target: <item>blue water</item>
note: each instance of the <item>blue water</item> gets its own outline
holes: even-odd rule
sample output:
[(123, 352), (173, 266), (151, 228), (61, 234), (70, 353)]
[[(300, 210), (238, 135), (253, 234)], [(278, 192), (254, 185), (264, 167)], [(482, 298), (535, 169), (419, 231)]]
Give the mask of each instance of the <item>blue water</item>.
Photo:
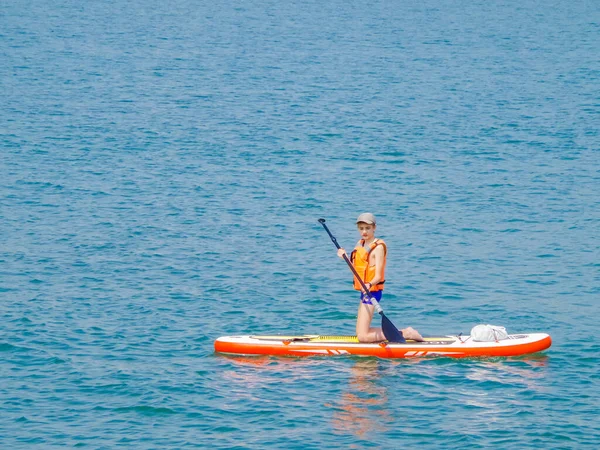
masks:
[[(598, 332), (600, 268), (600, 10), (597, 2), (580, 0), (365, 2), (336, 0), (211, 2), (6, 0), (0, 8), (0, 448), (234, 448), (238, 449), (415, 448), (597, 449), (600, 445), (600, 385)], [(342, 245), (350, 248), (358, 238), (353, 221), (364, 210), (375, 212), (390, 250), (384, 306), (396, 325), (412, 325), (425, 334), (466, 333), (479, 322), (505, 325), (509, 332), (548, 331), (554, 344), (546, 353), (519, 358), (388, 360), (352, 358), (236, 358), (214, 354), (212, 341), (220, 335), (259, 333), (353, 334), (357, 303), (349, 273), (316, 219), (324, 217)]]

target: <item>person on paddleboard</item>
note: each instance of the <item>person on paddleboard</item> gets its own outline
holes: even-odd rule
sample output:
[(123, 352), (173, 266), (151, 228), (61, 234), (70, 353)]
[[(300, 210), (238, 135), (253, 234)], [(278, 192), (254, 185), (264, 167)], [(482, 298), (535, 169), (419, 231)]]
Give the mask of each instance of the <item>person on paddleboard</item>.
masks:
[[(375, 216), (371, 213), (361, 213), (357, 219), (356, 224), (361, 238), (357, 243), (351, 255), (350, 260), (371, 294), (377, 302), (381, 301), (385, 280), (385, 270), (387, 254), (387, 246), (383, 240), (375, 237), (376, 223)], [(359, 306), (356, 327), (357, 338), (361, 342), (377, 342), (387, 340), (381, 328), (370, 327), (375, 308), (368, 294), (363, 290), (359, 281), (354, 276), (354, 289), (361, 291), (361, 300)], [(401, 330), (404, 338), (419, 341), (424, 341), (419, 332), (411, 327)], [(347, 255), (344, 248), (340, 248), (337, 253), (342, 260)]]

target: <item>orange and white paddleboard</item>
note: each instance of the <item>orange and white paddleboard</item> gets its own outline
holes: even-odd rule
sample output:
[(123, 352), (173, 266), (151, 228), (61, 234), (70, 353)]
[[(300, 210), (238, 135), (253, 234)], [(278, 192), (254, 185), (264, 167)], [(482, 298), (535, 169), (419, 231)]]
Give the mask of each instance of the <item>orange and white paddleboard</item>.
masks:
[(467, 357), (500, 357), (524, 355), (543, 351), (551, 346), (551, 337), (546, 333), (510, 334), (506, 339), (489, 342), (474, 341), (470, 336), (460, 336), (450, 335), (425, 338), (424, 343), (409, 340), (405, 343), (360, 343), (355, 336), (327, 336), (311, 335), (289, 336), (230, 336), (220, 337), (214, 342), (215, 351), (221, 353), (247, 355), (287, 355), (292, 356), (329, 355), (355, 355), (388, 358), (433, 357), (431, 356), (460, 358)]

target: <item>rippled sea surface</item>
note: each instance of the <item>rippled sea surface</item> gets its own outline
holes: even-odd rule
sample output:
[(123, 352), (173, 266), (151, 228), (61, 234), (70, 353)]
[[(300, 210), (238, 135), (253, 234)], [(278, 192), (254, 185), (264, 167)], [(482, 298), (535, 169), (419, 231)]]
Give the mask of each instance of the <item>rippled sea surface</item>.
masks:
[[(0, 448), (86, 448), (384, 449), (415, 448), (597, 449), (600, 445), (600, 383), (598, 329), (600, 290), (600, 10), (597, 2), (580, 0), (418, 1), (139, 1), (6, 0), (0, 13)], [(355, 216), (371, 210), (390, 249), (383, 307), (396, 325), (412, 325), (425, 334), (467, 333), (478, 323), (502, 324), (511, 332), (548, 332), (554, 345), (544, 353), (517, 358), (388, 360), (365, 358), (321, 358), (229, 357), (213, 353), (213, 342), (218, 336), (259, 333), (353, 334), (357, 303), (349, 272), (316, 219), (324, 217), (341, 244), (350, 249), (356, 241)]]

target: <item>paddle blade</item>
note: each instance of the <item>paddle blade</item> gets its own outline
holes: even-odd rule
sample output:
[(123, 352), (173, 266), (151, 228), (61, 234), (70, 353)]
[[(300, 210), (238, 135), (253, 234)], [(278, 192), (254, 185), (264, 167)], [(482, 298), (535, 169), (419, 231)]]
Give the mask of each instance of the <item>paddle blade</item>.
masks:
[(383, 333), (387, 340), (391, 343), (406, 343), (406, 341), (401, 331), (400, 332), (391, 321), (387, 318), (383, 312), (379, 312), (382, 318), (382, 329)]

